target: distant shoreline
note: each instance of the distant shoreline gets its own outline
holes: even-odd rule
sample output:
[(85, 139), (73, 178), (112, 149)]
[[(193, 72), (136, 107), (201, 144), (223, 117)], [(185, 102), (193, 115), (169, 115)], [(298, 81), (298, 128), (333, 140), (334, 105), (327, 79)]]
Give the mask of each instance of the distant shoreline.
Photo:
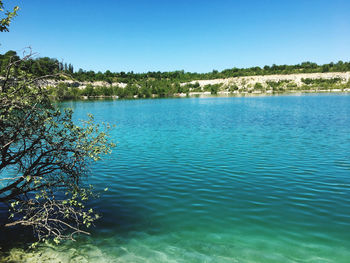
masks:
[(83, 96), (78, 98), (72, 99), (62, 100), (65, 101), (77, 101), (110, 100), (136, 100), (147, 99), (151, 100), (156, 99), (165, 99), (196, 98), (228, 98), (259, 97), (266, 97), (279, 96), (292, 95), (299, 96), (311, 94), (316, 94), (314, 95), (320, 94), (327, 95), (325, 94), (336, 95), (350, 95), (350, 91), (336, 91), (332, 90), (332, 91), (327, 90), (317, 91), (300, 91), (299, 90), (295, 91), (278, 92), (270, 93), (226, 93), (222, 92), (217, 94), (209, 94), (205, 92), (200, 93), (196, 92), (189, 94), (169, 96), (170, 97), (158, 97), (156, 96), (148, 98), (119, 98), (116, 96), (89, 96), (91, 97)]
[(71, 80), (47, 80), (42, 86), (46, 87), (53, 99), (61, 100), (81, 99), (96, 98), (110, 98), (117, 99), (128, 98), (132, 99), (141, 98), (184, 97), (191, 97), (195, 96), (204, 97), (211, 95), (228, 96), (252, 96), (291, 93), (289, 94), (302, 93), (331, 93), (342, 92), (346, 93), (350, 92), (350, 72), (329, 72), (325, 73), (308, 73), (277, 75), (265, 75), (238, 77), (233, 77), (221, 79), (202, 80), (178, 83), (169, 81), (154, 82), (151, 80), (148, 82), (135, 82), (127, 84), (123, 83), (87, 82), (79, 82)]

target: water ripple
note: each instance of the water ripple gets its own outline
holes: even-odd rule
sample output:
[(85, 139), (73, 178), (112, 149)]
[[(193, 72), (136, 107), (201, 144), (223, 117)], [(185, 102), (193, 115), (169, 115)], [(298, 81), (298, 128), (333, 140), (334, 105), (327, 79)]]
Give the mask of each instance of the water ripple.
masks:
[(89, 112), (93, 113), (97, 121), (107, 121), (118, 126), (112, 134), (120, 144), (109, 159), (92, 167), (91, 183), (101, 190), (108, 186), (109, 190), (91, 204), (104, 214), (91, 239), (80, 241), (76, 244), (67, 244), (65, 253), (73, 258), (78, 254), (96, 262), (192, 262), (348, 262), (350, 257), (350, 103), (350, 96), (323, 95), (319, 96), (288, 96), (272, 97), (184, 99), (80, 102), (73, 103), (76, 118), (81, 119)]

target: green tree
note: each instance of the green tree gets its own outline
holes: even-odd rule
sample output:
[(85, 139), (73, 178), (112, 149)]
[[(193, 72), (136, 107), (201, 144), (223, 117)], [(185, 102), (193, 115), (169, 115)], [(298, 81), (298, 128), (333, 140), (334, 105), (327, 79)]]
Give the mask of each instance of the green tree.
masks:
[[(98, 216), (90, 209), (85, 208), (84, 203), (92, 193), (89, 188), (84, 186), (84, 179), (88, 172), (87, 167), (91, 162), (99, 160), (101, 156), (110, 152), (114, 144), (108, 141), (108, 125), (101, 126), (94, 124), (92, 116), (79, 127), (72, 122), (72, 110), (67, 109), (62, 112), (53, 105), (41, 84), (41, 79), (30, 79), (22, 75), (13, 75), (14, 70), (8, 69), (10, 73), (1, 85), (0, 100), (0, 151), (1, 155), (0, 168), (0, 202), (7, 203), (11, 208), (11, 222), (5, 226), (21, 225), (33, 227), (34, 232), (40, 241), (52, 237), (57, 242), (62, 239), (74, 239), (74, 234), (86, 232), (83, 227), (89, 227)], [(17, 63), (11, 63), (10, 67)]]
[(8, 32), (9, 30), (9, 26), (13, 18), (16, 16), (19, 9), (18, 5), (14, 7), (12, 11), (9, 11), (4, 9), (4, 5), (2, 0), (0, 0), (0, 15), (1, 13), (0, 22), (0, 32)]
[[(88, 233), (84, 228), (89, 227), (99, 216), (91, 209), (86, 209), (84, 202), (93, 194), (90, 187), (84, 186), (84, 179), (88, 172), (88, 166), (91, 162), (99, 160), (102, 155), (109, 153), (114, 144), (108, 141), (108, 125), (101, 126), (94, 124), (92, 116), (80, 126), (75, 125), (72, 119), (73, 112), (67, 109), (62, 112), (51, 103), (47, 92), (43, 86), (43, 77), (35, 78), (27, 72), (31, 68), (25, 67), (20, 71), (17, 67), (25, 65), (30, 60), (31, 53), (20, 60), (14, 52), (1, 57), (4, 76), (0, 81), (0, 202), (8, 204), (10, 208), (10, 222), (4, 226), (10, 226), (19, 225), (32, 227), (39, 241), (52, 237), (56, 243), (63, 239), (74, 239), (74, 235), (80, 233)], [(0, 19), (0, 32), (7, 31), (11, 20), (16, 14), (18, 7), (14, 8), (13, 12), (4, 11), (3, 4), (0, 0), (0, 13), (5, 12), (5, 17)], [(40, 69), (44, 68), (42, 74), (48, 73), (46, 65), (52, 65), (50, 58), (43, 58), (39, 65)], [(66, 93), (68, 87), (62, 87)], [(59, 63), (54, 67), (59, 70)], [(71, 73), (74, 67), (70, 66)]]

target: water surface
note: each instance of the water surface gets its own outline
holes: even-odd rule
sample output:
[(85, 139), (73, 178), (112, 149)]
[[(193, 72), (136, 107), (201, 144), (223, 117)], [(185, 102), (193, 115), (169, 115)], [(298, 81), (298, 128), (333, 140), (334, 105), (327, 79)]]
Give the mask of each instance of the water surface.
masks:
[(57, 249), (51, 249), (67, 259), (86, 260), (93, 262), (338, 262), (349, 262), (350, 258), (350, 95), (317, 95), (256, 97), (242, 98), (191, 98), (179, 99), (92, 101), (66, 102), (62, 106), (74, 108), (76, 119), (86, 118), (86, 113), (92, 113), (97, 121), (105, 121), (116, 125), (112, 135), (118, 146), (106, 161), (98, 163), (92, 167), (90, 181), (99, 190), (110, 189), (92, 204), (104, 215), (89, 238), (84, 238), (73, 244), (66, 244)]

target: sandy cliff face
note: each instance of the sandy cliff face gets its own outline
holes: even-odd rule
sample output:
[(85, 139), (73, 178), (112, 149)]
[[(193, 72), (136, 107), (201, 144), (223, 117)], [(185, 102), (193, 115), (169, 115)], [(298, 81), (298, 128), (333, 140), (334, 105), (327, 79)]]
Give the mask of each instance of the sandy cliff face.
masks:
[(51, 86), (55, 87), (56, 86), (60, 83), (65, 83), (71, 86), (77, 87), (80, 89), (82, 89), (86, 88), (87, 85), (91, 85), (95, 87), (108, 86), (118, 86), (123, 88), (128, 84), (123, 83), (120, 83), (116, 82), (111, 84), (107, 82), (102, 81), (88, 82), (87, 81), (83, 82), (76, 81), (72, 80), (65, 80), (61, 81), (51, 80), (46, 80), (42, 82), (44, 83), (43, 84), (47, 86)]
[(256, 76), (238, 77), (221, 79), (205, 80), (192, 81), (191, 84), (198, 82), (202, 88), (206, 85), (222, 84), (225, 87), (236, 85), (240, 88), (249, 86), (253, 87), (257, 83), (266, 84), (270, 81), (276, 82), (281, 81), (289, 81), (294, 83), (298, 86), (301, 86), (303, 84), (302, 79), (321, 79), (319, 78), (326, 79), (331, 79), (338, 78), (342, 79), (343, 84), (344, 83), (350, 80), (350, 72), (329, 72), (325, 73), (307, 73), (299, 74), (277, 75), (266, 75)]

